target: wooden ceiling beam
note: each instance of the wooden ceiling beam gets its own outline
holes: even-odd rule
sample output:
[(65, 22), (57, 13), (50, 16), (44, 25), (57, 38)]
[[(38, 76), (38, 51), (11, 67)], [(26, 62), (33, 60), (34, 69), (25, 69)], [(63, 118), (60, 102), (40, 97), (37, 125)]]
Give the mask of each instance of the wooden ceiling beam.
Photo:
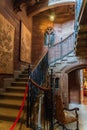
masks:
[(87, 57), (87, 53), (83, 52), (78, 53), (80, 52), (74, 52), (76, 53), (76, 56), (81, 57), (85, 57), (83, 58)]
[[(48, 9), (48, 11), (51, 10), (55, 10), (55, 12), (59, 10), (60, 12), (61, 14), (62, 13), (66, 12), (64, 8), (64, 11), (62, 8), (63, 8), (66, 6), (68, 10), (69, 6), (72, 6), (73, 9), (75, 6), (75, 2), (70, 3), (68, 2), (69, 3), (57, 4), (49, 6), (48, 4), (48, 0), (43, 0), (47, 2), (43, 2), (45, 3), (39, 7), (36, 7), (32, 8), (28, 6), (28, 10), (27, 8), (28, 14), (27, 12), (28, 16), (33, 16), (41, 12), (47, 11)], [(72, 12), (70, 13), (74, 12), (74, 13), (76, 12), (67, 10), (67, 12)], [(32, 10), (35, 9), (35, 11)], [(61, 12), (60, 10), (61, 10), (63, 11)], [(39, 5), (38, 4), (38, 6), (39, 6)]]
[(80, 34), (80, 32), (77, 37), (77, 41), (82, 39), (83, 40), (87, 40), (87, 34), (85, 33)]
[(41, 8), (45, 5), (48, 5), (48, 0), (13, 0), (13, 9), (17, 12), (22, 11), (21, 6), (23, 3), (26, 8), (26, 10), (27, 12), (25, 13), (30, 14), (35, 11), (36, 11)]
[(75, 45), (76, 48), (83, 47), (87, 47), (87, 43), (77, 43), (76, 47)]
[(79, 33), (82, 32), (86, 32), (87, 30), (87, 25), (80, 25), (79, 29)]
[[(60, 4), (56, 4), (49, 6), (48, 4), (49, 0), (12, 0), (13, 2), (13, 8), (16, 12), (21, 11), (22, 11), (22, 9), (25, 5), (26, 12), (28, 16), (33, 16), (43, 11), (50, 10), (50, 9), (54, 10), (54, 8), (56, 13), (60, 13), (61, 14), (65, 12), (66, 13), (67, 13), (66, 15), (68, 15), (68, 12), (69, 13), (74, 14), (75, 2), (69, 2)], [(24, 6), (21, 6), (22, 5)]]
[(61, 18), (57, 19), (59, 18), (55, 19), (54, 23), (62, 23), (75, 19), (72, 17), (69, 17), (65, 18)]
[(35, 12), (43, 8), (48, 5), (48, 0), (42, 0), (42, 1), (32, 6), (28, 5), (27, 5), (26, 9), (27, 15), (31, 15)]
[[(54, 22), (55, 23), (62, 23), (66, 22), (70, 20), (74, 20), (75, 17), (73, 13), (73, 15), (69, 15), (67, 16), (66, 14), (62, 15), (55, 14), (56, 16)], [(45, 19), (49, 19), (49, 14), (47, 13), (48, 14), (44, 13), (45, 14), (42, 13), (35, 16), (38, 16), (36, 17), (43, 18), (44, 16)]]
[(79, 47), (75, 49), (77, 52), (86, 52), (87, 54), (87, 46), (83, 46), (85, 47)]
[(87, 40), (85, 39), (83, 39), (77, 38), (77, 43), (83, 43), (83, 44), (87, 43)]

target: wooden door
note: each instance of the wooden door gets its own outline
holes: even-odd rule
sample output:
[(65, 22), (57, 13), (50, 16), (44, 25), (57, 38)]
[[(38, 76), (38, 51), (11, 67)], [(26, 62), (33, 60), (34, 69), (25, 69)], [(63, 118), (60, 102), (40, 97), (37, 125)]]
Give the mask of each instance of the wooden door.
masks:
[(68, 79), (69, 93), (69, 102), (72, 103), (80, 103), (81, 102), (80, 99), (80, 70), (77, 70), (70, 72), (68, 76), (69, 76), (68, 78), (69, 80)]

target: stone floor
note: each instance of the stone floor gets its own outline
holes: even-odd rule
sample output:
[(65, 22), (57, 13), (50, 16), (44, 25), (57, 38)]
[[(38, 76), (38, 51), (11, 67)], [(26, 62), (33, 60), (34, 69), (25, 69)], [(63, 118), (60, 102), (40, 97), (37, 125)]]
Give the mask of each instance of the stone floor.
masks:
[[(10, 130), (11, 125), (12, 127), (13, 122), (5, 121), (1, 121), (0, 119), (0, 130)], [(20, 125), (18, 124), (17, 124), (14, 130), (19, 130)]]
[[(84, 104), (77, 104), (79, 105), (75, 104), (70, 104), (70, 108), (77, 107), (79, 107), (80, 111), (79, 109), (79, 126), (80, 130), (87, 130), (87, 103), (86, 105)], [(9, 128), (11, 127), (12, 123), (6, 122), (5, 120), (5, 122), (0, 120), (0, 130), (11, 130)], [(74, 130), (75, 130), (75, 123), (74, 123), (67, 125), (67, 128)], [(30, 128), (26, 128), (24, 124), (21, 129), (22, 130), (30, 130)], [(55, 130), (62, 130), (62, 128), (57, 126), (56, 125)], [(19, 127), (18, 123), (14, 130), (20, 130)], [(5, 124), (5, 125), (4, 126), (4, 124)]]
[[(78, 112), (79, 116), (79, 130), (87, 130), (87, 104), (70, 104), (70, 108), (79, 107), (79, 114)], [(72, 124), (68, 124), (67, 127), (67, 128), (71, 130), (75, 130), (76, 126), (75, 128), (76, 124), (77, 123), (70, 123)], [(55, 129), (58, 130), (63, 130), (63, 128), (61, 127), (56, 126)], [(86, 99), (86, 101), (87, 101), (87, 100)]]
[[(1, 121), (0, 119), (0, 130), (10, 130), (11, 126), (12, 126), (13, 122), (5, 121)], [(17, 124), (14, 129), (15, 130), (33, 130), (30, 128), (26, 128), (26, 127), (23, 123), (21, 128), (20, 129), (20, 124)]]
[[(77, 107), (79, 107), (79, 114), (78, 112), (79, 116), (79, 126), (80, 130), (87, 130), (87, 105), (83, 104), (77, 104), (79, 105), (75, 104), (70, 104), (70, 108)], [(73, 128), (74, 130), (75, 126), (75, 123), (72, 124), (68, 126), (70, 127), (68, 128), (72, 129)]]

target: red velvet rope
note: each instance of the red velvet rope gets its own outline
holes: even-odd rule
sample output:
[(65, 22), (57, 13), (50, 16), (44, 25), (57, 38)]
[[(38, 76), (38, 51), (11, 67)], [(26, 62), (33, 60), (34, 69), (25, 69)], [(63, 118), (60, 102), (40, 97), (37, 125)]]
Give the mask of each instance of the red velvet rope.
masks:
[(25, 102), (27, 93), (28, 91), (28, 84), (26, 85), (26, 89), (24, 95), (24, 96), (20, 109), (17, 117), (15, 121), (11, 127), (10, 130), (13, 130), (19, 120), (20, 117), (23, 109), (24, 107)]
[[(27, 93), (28, 91), (28, 84), (26, 85), (26, 89), (24, 95), (24, 96), (20, 109), (17, 117), (15, 121), (11, 127), (10, 130), (14, 130), (15, 127), (18, 122), (21, 115), (22, 111), (24, 107), (25, 102)], [(34, 84), (36, 88), (38, 88), (44, 91), (48, 91), (52, 89), (50, 88), (45, 88), (40, 86), (35, 82), (31, 79), (28, 80), (30, 81)]]

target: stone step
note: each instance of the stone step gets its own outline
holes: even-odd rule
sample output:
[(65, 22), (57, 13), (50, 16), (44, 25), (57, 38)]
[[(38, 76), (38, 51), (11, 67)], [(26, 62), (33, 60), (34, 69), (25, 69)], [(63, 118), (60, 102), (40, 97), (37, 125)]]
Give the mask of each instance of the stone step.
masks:
[(10, 84), (13, 86), (24, 86), (25, 87), (28, 82), (15, 82), (17, 81), (13, 82)]
[(4, 106), (7, 110), (7, 108), (16, 109), (20, 109), (22, 102), (22, 100), (15, 100), (4, 98), (2, 99), (0, 99), (0, 108), (3, 107), (4, 109)]
[(25, 68), (24, 71), (28, 71), (29, 68)]
[(67, 61), (67, 57), (66, 57), (61, 60), (62, 61)]
[[(7, 108), (1, 108), (0, 106), (0, 120), (9, 121), (13, 121), (14, 122), (17, 117), (17, 116), (19, 112), (19, 110)], [(23, 116), (23, 112), (25, 111), (22, 111), (20, 118), (19, 122), (20, 121), (23, 121), (24, 122), (23, 118), (22, 120)]]
[(27, 77), (25, 78), (16, 78), (15, 81), (17, 81), (22, 82), (20, 81), (24, 82), (28, 82), (28, 78)]
[[(22, 103), (22, 99), (23, 100), (26, 87), (26, 85), (28, 82), (28, 73), (27, 68), (26, 70), (22, 72), (18, 77), (17, 75), (18, 79), (17, 77), (14, 82), (11, 83), (11, 86), (6, 86), (5, 90), (7, 91), (1, 93), (0, 96), (0, 121), (1, 119), (0, 126), (0, 130), (9, 130), (13, 123), (15, 121), (20, 109)], [(15, 130), (20, 130), (18, 129), (25, 130), (26, 126), (24, 129), (21, 129), (22, 123), (17, 123), (16, 128), (15, 126)], [(25, 121), (23, 115), (24, 117), (24, 112), (23, 110), (19, 121), (23, 122), (24, 123)], [(26, 104), (25, 102), (25, 106), (26, 108)]]
[(67, 57), (75, 57), (75, 54), (74, 53), (70, 53)]
[(26, 70), (21, 73), (22, 74), (28, 74), (28, 71)]
[(24, 95), (24, 93), (16, 93), (12, 92), (14, 93), (4, 92), (0, 94), (0, 98), (15, 99), (19, 100), (23, 99)]
[(72, 64), (77, 62), (77, 60), (75, 61), (68, 61), (67, 64)]
[(21, 74), (18, 76), (23, 78), (24, 76), (24, 78), (27, 77), (28, 79), (28, 74)]
[[(13, 122), (11, 121), (6, 121), (0, 120), (0, 130), (10, 130), (11, 126), (13, 125)], [(22, 123), (17, 123), (14, 130), (20, 130), (21, 126), (22, 127), (21, 124)], [(23, 130), (24, 129), (22, 129), (22, 130)]]
[(61, 70), (67, 66), (67, 63), (64, 63), (60, 65), (56, 65), (55, 69), (54, 67), (54, 72), (56, 73), (61, 71)]
[(70, 63), (74, 62), (77, 62), (77, 58), (75, 57), (70, 57), (72, 58), (68, 58), (67, 62), (72, 62)]
[(6, 87), (6, 92), (13, 92), (20, 93), (18, 92), (23, 93), (25, 92), (26, 86), (24, 87), (14, 86), (10, 86), (12, 87)]
[(22, 123), (22, 126), (20, 130), (35, 130), (32, 128), (28, 128), (27, 129), (26, 124)]

